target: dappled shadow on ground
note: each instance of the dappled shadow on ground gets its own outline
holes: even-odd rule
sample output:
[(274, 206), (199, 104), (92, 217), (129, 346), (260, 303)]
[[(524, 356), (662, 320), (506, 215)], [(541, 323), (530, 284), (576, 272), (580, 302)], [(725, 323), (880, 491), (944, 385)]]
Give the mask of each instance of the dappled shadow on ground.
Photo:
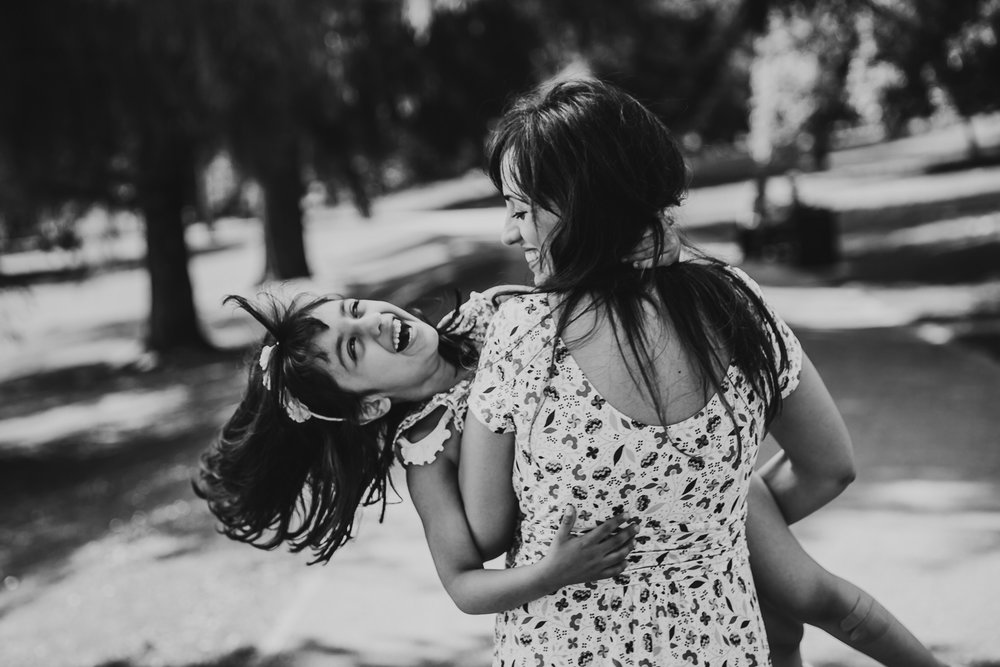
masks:
[[(144, 255), (135, 257), (115, 257), (103, 260), (100, 264), (81, 263), (57, 268), (40, 267), (36, 270), (12, 274), (0, 272), (0, 288), (19, 287), (49, 283), (79, 282), (106, 273), (130, 269), (142, 268), (147, 264)], [(234, 242), (217, 242), (205, 247), (189, 247), (189, 256), (194, 256), (225, 251), (244, 245), (242, 240)]]
[[(207, 660), (179, 665), (172, 665), (169, 667), (248, 667), (256, 664), (257, 653), (253, 648), (245, 647), (233, 651), (223, 656)], [(145, 663), (141, 659), (137, 660), (124, 659), (126, 660), (114, 660), (101, 663), (93, 667), (143, 667)]]
[(940, 174), (966, 170), (970, 169), (1000, 165), (1000, 151), (995, 148), (988, 150), (981, 150), (979, 155), (972, 157), (966, 157), (962, 159), (943, 162), (936, 162), (924, 168), (923, 172), (927, 174)]
[(843, 266), (839, 272), (842, 281), (855, 281), (877, 283), (904, 283), (943, 284), (968, 283), (1000, 277), (1000, 235), (992, 238), (949, 244), (935, 243), (877, 247), (870, 250), (859, 249), (845, 258)]
[(221, 423), (220, 414), (238, 398), (243, 351), (192, 354), (148, 373), (93, 364), (51, 371), (3, 384), (5, 396), (11, 396), (3, 407), (4, 433), (0, 447), (0, 576), (45, 572), (57, 577), (59, 563), (81, 545), (137, 521), (142, 523), (162, 508), (173, 508), (162, 515), (159, 530), (213, 536), (212, 528), (190, 518), (184, 504), (195, 501), (189, 486), (200, 451), (211, 441)]
[[(273, 656), (258, 656), (255, 662), (251, 663), (255, 667), (294, 667), (325, 664), (324, 659), (339, 667), (384, 667), (400, 664), (398, 659), (382, 659), (353, 650), (324, 645), (313, 641), (308, 641), (291, 651), (284, 652)], [(483, 637), (480, 646), (466, 650), (443, 650), (438, 653), (446, 654), (433, 658), (415, 656), (405, 663), (409, 667), (486, 667), (490, 662), (492, 643), (491, 637)], [(372, 647), (372, 654), (378, 654), (378, 647)]]

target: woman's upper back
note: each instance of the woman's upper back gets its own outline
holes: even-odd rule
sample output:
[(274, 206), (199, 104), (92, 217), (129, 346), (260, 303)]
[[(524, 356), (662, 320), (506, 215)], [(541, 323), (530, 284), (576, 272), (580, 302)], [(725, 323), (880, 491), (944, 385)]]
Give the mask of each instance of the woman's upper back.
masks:
[[(571, 317), (560, 317), (557, 295), (533, 294), (513, 299), (502, 307), (495, 318), (478, 375), (482, 376), (484, 368), (495, 375), (492, 381), (502, 386), (491, 387), (484, 403), (503, 407), (495, 398), (511, 394), (514, 383), (541, 395), (552, 387), (556, 364), (566, 355), (603, 402), (609, 403), (624, 417), (645, 424), (670, 426), (693, 416), (721, 394), (734, 368), (746, 382), (748, 399), (761, 401), (766, 415), (773, 403), (790, 393), (796, 382), (801, 363), (801, 347), (786, 324), (763, 302), (760, 287), (741, 270), (726, 267), (733, 277), (760, 300), (761, 309), (758, 338), (768, 345), (774, 380), (773, 387), (754, 376), (754, 369), (733, 354), (737, 344), (746, 348), (746, 341), (729, 341), (728, 345), (710, 342), (711, 358), (698, 360), (683, 341), (667, 308), (657, 307), (653, 301), (643, 304), (639, 344), (645, 348), (638, 355), (619, 326), (613, 325), (606, 309), (581, 304)], [(703, 321), (697, 325), (708, 339), (722, 340), (722, 334)], [(509, 406), (523, 411), (524, 401)], [(474, 395), (485, 386), (478, 380)], [(725, 400), (727, 412), (735, 407)]]
[[(685, 420), (705, 407), (715, 392), (712, 384), (705, 379), (696, 361), (682, 344), (669, 314), (651, 303), (644, 303), (642, 328), (648, 347), (650, 364), (647, 371), (660, 396), (653, 396), (641, 378), (642, 361), (624, 342), (624, 333), (607, 317), (583, 303), (578, 309), (580, 317), (569, 317), (569, 323), (560, 337), (583, 374), (599, 394), (619, 411), (631, 418), (646, 424), (672, 424)], [(718, 363), (714, 379), (722, 381), (729, 363)], [(728, 360), (732, 352), (718, 344), (715, 351), (719, 359)], [(658, 402), (662, 409), (662, 415), (658, 409)]]

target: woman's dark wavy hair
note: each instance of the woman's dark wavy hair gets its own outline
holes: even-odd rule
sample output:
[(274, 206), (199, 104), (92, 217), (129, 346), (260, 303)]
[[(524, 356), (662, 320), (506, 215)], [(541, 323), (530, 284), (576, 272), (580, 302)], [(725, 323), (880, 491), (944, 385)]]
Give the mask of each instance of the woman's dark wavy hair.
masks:
[[(314, 554), (310, 563), (325, 562), (351, 538), (358, 508), (381, 503), (380, 522), (384, 516), (388, 489), (392, 487), (389, 471), (393, 461), (393, 439), (397, 426), (414, 404), (394, 403), (388, 415), (364, 425), (358, 421), (362, 396), (341, 389), (319, 361), (325, 356), (314, 340), (327, 326), (312, 313), (331, 298), (298, 296), (286, 304), (273, 295), (264, 294), (259, 306), (240, 296), (228, 296), (223, 303), (235, 303), (266, 328), (265, 336), (249, 357), (247, 383), (243, 397), (216, 440), (202, 456), (199, 473), (192, 483), (196, 494), (207, 501), (225, 536), (267, 550), (286, 543), (294, 553), (309, 548)], [(451, 330), (458, 308), (439, 328), (439, 352), (449, 363), (474, 368), (479, 350), (466, 337)], [(300, 423), (291, 420), (279, 400), (286, 389), (314, 413), (345, 419), (334, 423), (313, 418)], [(258, 365), (263, 345), (275, 345), (265, 371)], [(269, 375), (270, 390), (263, 383), (264, 373)]]
[[(533, 206), (553, 213), (559, 218), (541, 250), (550, 260), (550, 273), (538, 290), (559, 294), (562, 301), (556, 332), (560, 337), (570, 321), (590, 309), (608, 317), (622, 350), (631, 351), (641, 378), (664, 425), (664, 398), (651, 371), (655, 367), (642, 324), (644, 303), (664, 308), (688, 353), (697, 361), (704, 390), (713, 389), (725, 401), (723, 384), (728, 364), (736, 364), (768, 402), (766, 417), (768, 424), (780, 410), (779, 369), (787, 363), (787, 355), (775, 321), (757, 294), (724, 264), (697, 251), (685, 240), (684, 245), (698, 259), (642, 272), (624, 261), (647, 236), (652, 238), (655, 256), (660, 254), (671, 209), (679, 205), (686, 193), (688, 174), (679, 146), (661, 120), (634, 98), (611, 84), (591, 79), (573, 79), (545, 85), (516, 100), (497, 124), (488, 146), (488, 174), (500, 190), (506, 173), (519, 194)], [(779, 353), (775, 355), (772, 338), (779, 342)], [(578, 313), (578, 306), (589, 301), (590, 306)], [(732, 405), (725, 405), (732, 418)]]

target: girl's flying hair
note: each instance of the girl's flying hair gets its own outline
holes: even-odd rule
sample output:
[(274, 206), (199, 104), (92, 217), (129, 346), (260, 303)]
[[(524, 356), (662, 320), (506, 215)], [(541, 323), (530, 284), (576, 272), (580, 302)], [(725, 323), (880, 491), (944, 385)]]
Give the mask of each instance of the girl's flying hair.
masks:
[[(392, 435), (413, 404), (395, 403), (385, 416), (367, 423), (360, 423), (361, 395), (343, 390), (321, 362), (324, 356), (314, 340), (327, 326), (312, 313), (331, 298), (299, 295), (286, 304), (273, 295), (263, 294), (258, 305), (240, 296), (226, 297), (248, 313), (267, 330), (261, 343), (254, 347), (247, 362), (247, 380), (244, 395), (218, 437), (202, 456), (199, 474), (192, 482), (196, 495), (206, 500), (226, 536), (266, 550), (286, 543), (294, 553), (309, 548), (314, 556), (310, 563), (325, 562), (352, 537), (358, 507), (381, 504), (380, 520), (384, 517), (393, 453)], [(439, 352), (448, 362), (475, 365), (478, 353), (462, 336), (449, 330), (455, 314), (441, 328)]]

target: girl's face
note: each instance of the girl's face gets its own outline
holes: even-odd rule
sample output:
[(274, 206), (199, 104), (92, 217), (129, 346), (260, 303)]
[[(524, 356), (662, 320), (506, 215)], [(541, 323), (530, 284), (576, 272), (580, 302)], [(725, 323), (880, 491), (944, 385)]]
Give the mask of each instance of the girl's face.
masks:
[(535, 285), (540, 284), (551, 272), (551, 263), (547, 255), (543, 256), (546, 241), (559, 220), (557, 215), (540, 207), (535, 207), (517, 190), (512, 173), (512, 166), (508, 155), (504, 160), (501, 174), (502, 194), (506, 203), (506, 216), (501, 236), (502, 243), (509, 246), (520, 246), (524, 253), (525, 259), (534, 277)]
[(332, 300), (316, 309), (315, 315), (329, 327), (317, 336), (317, 343), (328, 357), (328, 369), (342, 389), (362, 395), (378, 394), (395, 400), (418, 400), (427, 397), (419, 395), (422, 387), (440, 367), (442, 360), (438, 353), (438, 335), (435, 328), (394, 305), (386, 302), (360, 299)]

